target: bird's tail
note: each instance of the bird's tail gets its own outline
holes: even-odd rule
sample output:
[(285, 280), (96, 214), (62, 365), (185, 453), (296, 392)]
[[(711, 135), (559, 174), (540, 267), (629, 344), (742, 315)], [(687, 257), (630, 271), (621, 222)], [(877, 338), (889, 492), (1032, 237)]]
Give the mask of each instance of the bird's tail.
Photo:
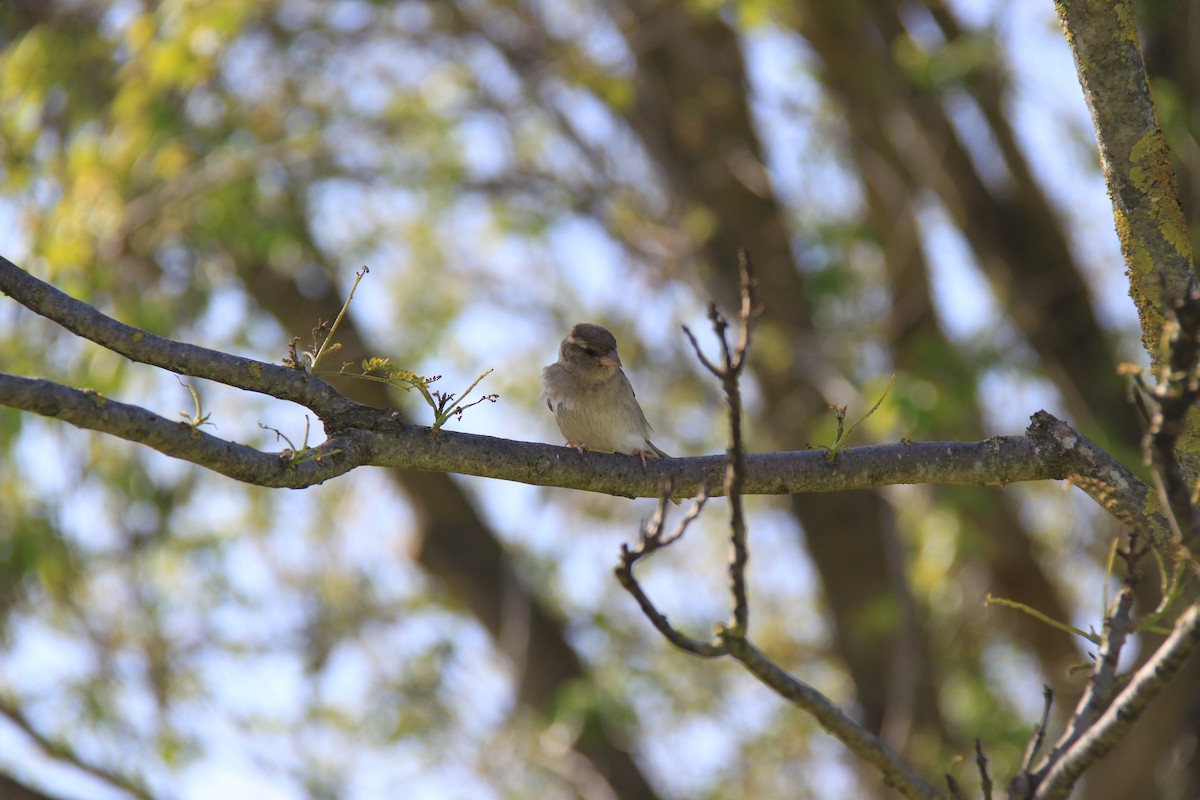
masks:
[(645, 441), (647, 445), (658, 457), (665, 458), (670, 458), (670, 456), (652, 443), (648, 440)]

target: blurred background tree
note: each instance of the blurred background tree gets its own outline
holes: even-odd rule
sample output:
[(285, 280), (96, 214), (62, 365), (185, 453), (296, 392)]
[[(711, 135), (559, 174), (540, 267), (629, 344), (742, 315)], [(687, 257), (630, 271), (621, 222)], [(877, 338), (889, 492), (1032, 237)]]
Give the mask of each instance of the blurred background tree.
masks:
[[(1076, 77), (1049, 2), (608, 0), (415, 2), (7, 0), (0, 12), (0, 247), (23, 267), (130, 324), (186, 341), (271, 360), (339, 308), (357, 266), (372, 267), (343, 334), (345, 361), (380, 354), (459, 388), (488, 366), (501, 404), (472, 410), (463, 429), (557, 443), (552, 417), (538, 406), (539, 372), (575, 320), (611, 326), (662, 447), (681, 456), (723, 449), (721, 397), (687, 351), (678, 324), (701, 327), (706, 299), (731, 302), (738, 246), (754, 254), (764, 307), (747, 387), (754, 450), (798, 449), (833, 441), (832, 404), (866, 410), (894, 370), (889, 402), (859, 430), (860, 440), (971, 439), (1018, 431), (1043, 406), (1137, 466), (1140, 430), (1114, 366), (1144, 359)], [(617, 552), (650, 504), (439, 475), (370, 470), (298, 494), (247, 488), (126, 444), (0, 408), (0, 773), (51, 797), (385, 797), (675, 797), (890, 796), (819, 729), (730, 665), (699, 662), (667, 648), (610, 578)], [(1082, 644), (1016, 613), (981, 605), (990, 592), (1086, 628), (1101, 625), (1104, 565), (1116, 528), (1078, 493), (1041, 485), (979, 490), (918, 487), (752, 501), (752, 587), (760, 647), (846, 707), (931, 776), (958, 767), (979, 737), (1000, 777), (1014, 768), (1049, 683), (1065, 712), (1084, 685)], [(81, 342), (8, 304), (0, 304), (0, 356), (5, 370), (84, 386), (173, 415), (192, 406), (178, 381)], [(1186, 797), (1200, 781), (1195, 758), (1200, 682), (1193, 666), (1086, 783), (1087, 798)], [(1148, 0), (1139, 7), (1154, 88), (1195, 221), (1197, 3)], [(675, 622), (702, 626), (722, 614), (724, 544), (718, 523), (648, 569), (646, 581)], [(197, 387), (219, 435), (274, 448), (275, 427), (298, 442), (305, 422), (294, 408), (205, 384)], [(423, 422), (421, 407), (376, 386), (341, 382), (345, 394)]]

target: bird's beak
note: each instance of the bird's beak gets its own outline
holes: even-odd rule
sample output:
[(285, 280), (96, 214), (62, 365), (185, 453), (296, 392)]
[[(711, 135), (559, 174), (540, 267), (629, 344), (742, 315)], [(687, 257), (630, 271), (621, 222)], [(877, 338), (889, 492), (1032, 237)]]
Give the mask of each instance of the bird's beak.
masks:
[(622, 363), (619, 358), (615, 349), (612, 349), (599, 358), (599, 363), (605, 366), (612, 367), (621, 367)]

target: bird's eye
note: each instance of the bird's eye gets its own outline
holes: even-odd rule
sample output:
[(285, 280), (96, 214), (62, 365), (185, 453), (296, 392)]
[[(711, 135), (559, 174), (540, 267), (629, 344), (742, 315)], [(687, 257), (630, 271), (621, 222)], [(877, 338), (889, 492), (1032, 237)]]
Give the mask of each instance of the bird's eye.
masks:
[(585, 354), (590, 357), (594, 357), (597, 355), (597, 351), (592, 348), (588, 347), (584, 349)]

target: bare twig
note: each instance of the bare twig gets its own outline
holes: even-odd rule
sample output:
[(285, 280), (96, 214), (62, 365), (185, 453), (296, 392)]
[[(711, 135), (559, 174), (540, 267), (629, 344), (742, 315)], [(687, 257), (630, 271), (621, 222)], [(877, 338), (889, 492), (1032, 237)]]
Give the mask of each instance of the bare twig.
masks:
[(993, 783), (988, 771), (988, 760), (984, 754), (980, 740), (976, 738), (975, 742), (976, 760), (977, 767), (980, 774), (981, 790), (984, 800), (992, 800), (993, 792)]
[(1053, 701), (1053, 690), (1045, 684), (1043, 690), (1044, 705), (1041, 720), (1034, 730), (1027, 745), (1020, 770), (1023, 774), (1032, 771), (1034, 761), (1044, 742)]
[(746, 250), (738, 250), (741, 304), (737, 321), (737, 340), (732, 348), (727, 334), (728, 323), (713, 302), (709, 304), (708, 316), (721, 351), (720, 364), (715, 364), (705, 357), (691, 331), (684, 325), (683, 330), (701, 362), (721, 382), (726, 402), (729, 425), (729, 438), (726, 453), (725, 493), (729, 500), (731, 553), (729, 574), (733, 606), (730, 625), (738, 635), (747, 635), (749, 609), (745, 577), (748, 555), (743, 497), (745, 485), (746, 460), (742, 432), (742, 406), (739, 382), (750, 342), (750, 322), (757, 313), (755, 299), (755, 281), (751, 264)]
[(661, 533), (669, 489), (663, 492), (655, 518), (643, 525), (637, 549), (622, 548), (622, 560), (616, 571), (624, 587), (631, 592), (652, 624), (673, 644), (689, 652), (706, 657), (729, 655), (743, 665), (750, 673), (782, 697), (808, 712), (827, 730), (861, 758), (879, 769), (887, 783), (909, 798), (935, 798), (941, 796), (878, 737), (857, 723), (816, 689), (788, 674), (755, 648), (748, 638), (749, 606), (745, 572), (749, 556), (743, 498), (746, 486), (747, 460), (741, 426), (742, 407), (738, 378), (744, 365), (750, 341), (750, 322), (755, 314), (754, 279), (750, 263), (744, 252), (739, 254), (742, 300), (738, 318), (737, 342), (731, 345), (726, 318), (710, 303), (708, 315), (720, 348), (720, 357), (714, 362), (706, 357), (689, 329), (683, 328), (701, 363), (721, 382), (726, 401), (730, 438), (725, 457), (724, 490), (729, 499), (731, 555), (729, 561), (731, 617), (727, 625), (717, 626), (717, 642), (699, 642), (676, 631), (659, 612), (632, 577), (632, 564), (644, 554), (680, 537), (677, 533), (664, 538)]
[(339, 312), (316, 352), (312, 356), (309, 366), (309, 372), (315, 372), (323, 355), (329, 351), (334, 342), (334, 336), (352, 301), (355, 292), (362, 279), (370, 270), (365, 264), (355, 276), (355, 279)]
[(662, 635), (675, 646), (685, 651), (701, 657), (710, 658), (728, 654), (726, 647), (719, 642), (706, 642), (687, 636), (671, 625), (666, 616), (659, 611), (634, 576), (633, 567), (641, 559), (681, 538), (689, 525), (699, 516), (708, 497), (702, 493), (670, 534), (663, 535), (666, 513), (670, 497), (669, 484), (660, 496), (654, 516), (643, 522), (639, 532), (639, 542), (633, 549), (622, 544), (620, 561), (614, 572), (622, 586), (635, 598), (645, 615)]
[[(695, 498), (692, 505), (676, 527), (670, 534), (659, 538), (659, 547), (666, 547), (673, 543), (682, 536), (686, 529), (700, 514), (708, 499), (708, 495), (705, 487), (701, 487), (701, 493)], [(670, 500), (669, 481), (666, 485), (668, 491), (664, 491), (656, 510), (656, 521), (665, 518), (666, 508), (663, 499)]]
[[(741, 401), (738, 380), (750, 341), (749, 323), (753, 313), (753, 278), (749, 261), (743, 250), (739, 255), (741, 274), (742, 309), (738, 319), (738, 341), (731, 349), (727, 333), (728, 322), (712, 302), (709, 306), (708, 315), (721, 350), (721, 360), (717, 365), (706, 358), (689, 329), (682, 327), (702, 364), (722, 382), (726, 400), (730, 431), (724, 482), (725, 492), (730, 504), (731, 555), (729, 569), (732, 603), (731, 619), (727, 627), (743, 637), (748, 627), (748, 604), (745, 575), (748, 553), (742, 496), (745, 480), (745, 455), (741, 432)], [(675, 646), (697, 655), (711, 657), (729, 654), (728, 645), (722, 641), (707, 644), (679, 633), (656, 608), (633, 577), (632, 568), (638, 559), (681, 536), (685, 527), (700, 513), (705, 495), (698, 501), (673, 534), (664, 540), (661, 533), (670, 489), (663, 492), (654, 519), (642, 526), (639, 545), (633, 549), (623, 546), (621, 561), (615, 572), (623, 587), (630, 591), (654, 626)]]
[(1132, 586), (1127, 581), (1122, 587), (1112, 612), (1105, 622), (1105, 628), (1091, 681), (1078, 703), (1067, 728), (1051, 750), (1044, 758), (1032, 776), (1033, 785), (1037, 785), (1062, 757), (1066, 750), (1085, 735), (1109, 706), (1118, 689), (1118, 678), (1117, 671), (1120, 653), (1129, 634), (1133, 632), (1136, 626), (1132, 616), (1134, 597)]
[[(1021, 764), (1007, 787), (1007, 797), (1011, 800), (1024, 800), (1032, 794), (1032, 787), (1037, 783), (1033, 770), (1033, 763), (1044, 741), (1053, 700), (1053, 693), (1049, 686), (1043, 686), (1044, 707), (1041, 720), (1032, 733), (1023, 756)], [(986, 800), (990, 800), (991, 788), (989, 783)], [(976, 745), (978, 749), (980, 745), (977, 739)]]

